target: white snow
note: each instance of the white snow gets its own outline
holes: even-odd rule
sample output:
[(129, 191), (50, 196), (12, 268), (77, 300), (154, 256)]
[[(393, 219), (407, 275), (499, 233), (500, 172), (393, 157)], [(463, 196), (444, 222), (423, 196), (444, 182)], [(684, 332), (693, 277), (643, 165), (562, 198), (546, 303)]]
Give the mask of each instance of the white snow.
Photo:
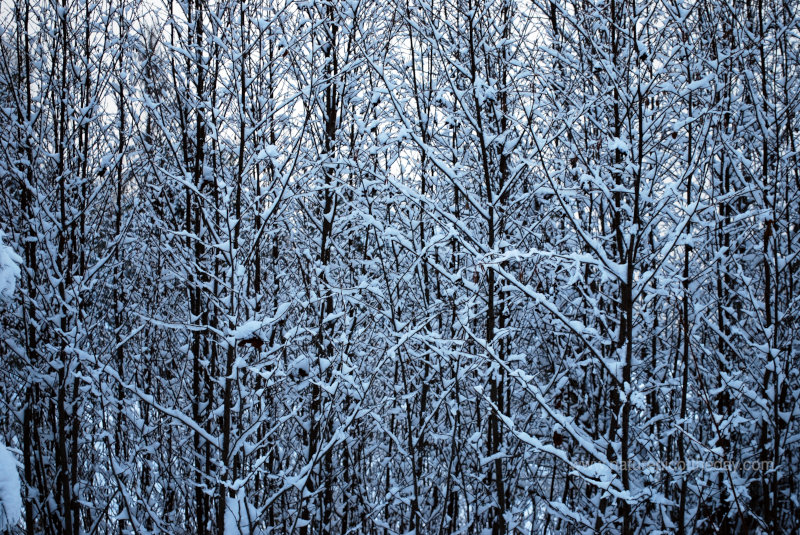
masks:
[(242, 339), (247, 338), (251, 336), (259, 329), (263, 326), (263, 322), (256, 320), (249, 320), (232, 331), (231, 330), (231, 334), (234, 339)]
[(225, 535), (251, 535), (251, 523), (255, 521), (259, 516), (258, 511), (252, 504), (248, 502), (244, 494), (244, 490), (240, 489), (235, 498), (229, 496), (226, 499), (226, 508), (224, 522), (224, 531)]
[(628, 144), (625, 140), (616, 137), (612, 137), (609, 141), (608, 146), (609, 151), (612, 151), (616, 149), (623, 153), (628, 152), (631, 148), (630, 144)]
[[(22, 503), (20, 491), (20, 482), (15, 458), (0, 441), (0, 532), (15, 526), (19, 522), (21, 515)], [(20, 274), (20, 266), (22, 259), (3, 241), (4, 235), (0, 230), (0, 300), (7, 300), (12, 297), (17, 279)]]
[(593, 463), (585, 468), (583, 471), (583, 475), (597, 480), (603, 483), (608, 483), (614, 479), (614, 475), (610, 467), (603, 463)]
[(4, 531), (16, 525), (21, 518), (22, 504), (20, 489), (20, 482), (15, 459), (2, 442), (0, 442), (0, 531)]
[(258, 320), (252, 319), (246, 321), (234, 329), (230, 331), (231, 344), (233, 341), (251, 337), (255, 332), (264, 327), (272, 324), (278, 321), (288, 309), (291, 303), (281, 303), (277, 309), (274, 317)]
[(302, 372), (304, 376), (307, 376), (309, 372), (309, 358), (302, 356), (297, 358), (291, 363), (289, 368), (293, 374), (297, 374)]
[(20, 268), (19, 266), (22, 262), (22, 258), (9, 246), (4, 243), (4, 233), (0, 230), (0, 300), (7, 300), (12, 297), (17, 279), (20, 274)]

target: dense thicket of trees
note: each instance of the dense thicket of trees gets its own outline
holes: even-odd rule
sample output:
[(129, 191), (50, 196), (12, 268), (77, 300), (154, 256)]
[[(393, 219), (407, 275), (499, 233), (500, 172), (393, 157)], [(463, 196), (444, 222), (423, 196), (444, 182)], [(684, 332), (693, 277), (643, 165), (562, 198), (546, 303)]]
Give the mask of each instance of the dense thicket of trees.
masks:
[(14, 532), (32, 534), (482, 533), (797, 532), (800, 528), (800, 276), (800, 168), (798, 164), (800, 49), (797, 2), (772, 0), (698, 1), (575, 0), (265, 1), (17, 0), (0, 4), (0, 232), (23, 259), (15, 299), (1, 304), (0, 433), (22, 463), (24, 517)]

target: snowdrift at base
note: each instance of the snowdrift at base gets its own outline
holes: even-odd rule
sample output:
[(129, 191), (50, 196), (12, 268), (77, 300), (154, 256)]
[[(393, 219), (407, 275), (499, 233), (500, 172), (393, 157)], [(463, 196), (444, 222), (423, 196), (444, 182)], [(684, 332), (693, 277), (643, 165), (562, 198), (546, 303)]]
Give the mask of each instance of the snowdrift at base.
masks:
[(8, 450), (3, 443), (0, 443), (0, 531), (3, 531), (17, 524), (21, 518), (22, 503), (20, 489), (20, 483), (16, 461), (13, 456)]

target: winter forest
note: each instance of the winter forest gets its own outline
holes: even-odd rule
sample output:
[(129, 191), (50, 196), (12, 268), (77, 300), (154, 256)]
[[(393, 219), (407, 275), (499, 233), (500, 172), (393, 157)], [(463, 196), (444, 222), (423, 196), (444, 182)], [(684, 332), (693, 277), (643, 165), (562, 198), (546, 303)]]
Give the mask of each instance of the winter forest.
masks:
[(779, 0), (0, 0), (0, 532), (31, 535), (501, 534), (798, 533), (800, 522), (800, 1)]

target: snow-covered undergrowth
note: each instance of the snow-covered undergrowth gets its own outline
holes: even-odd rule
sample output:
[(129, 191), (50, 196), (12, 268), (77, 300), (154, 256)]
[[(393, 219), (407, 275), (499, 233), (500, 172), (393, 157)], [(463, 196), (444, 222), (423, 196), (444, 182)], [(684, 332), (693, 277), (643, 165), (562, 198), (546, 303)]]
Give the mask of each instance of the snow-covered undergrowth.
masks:
[(0, 230), (0, 299), (7, 300), (12, 296), (15, 287), (16, 281), (20, 274), (20, 269), (19, 265), (22, 261), (21, 257), (15, 253), (13, 249), (4, 243), (4, 234)]
[[(0, 531), (5, 531), (19, 522), (21, 515), (22, 504), (20, 488), (20, 481), (16, 461), (4, 444), (0, 441)], [(13, 249), (4, 243), (4, 234), (0, 230), (0, 300), (5, 301), (10, 299), (13, 294), (17, 278), (20, 274), (21, 257), (15, 253)]]
[(16, 460), (3, 443), (0, 443), (0, 532), (12, 527), (18, 523), (21, 517), (22, 503), (20, 489), (20, 481), (18, 473)]

